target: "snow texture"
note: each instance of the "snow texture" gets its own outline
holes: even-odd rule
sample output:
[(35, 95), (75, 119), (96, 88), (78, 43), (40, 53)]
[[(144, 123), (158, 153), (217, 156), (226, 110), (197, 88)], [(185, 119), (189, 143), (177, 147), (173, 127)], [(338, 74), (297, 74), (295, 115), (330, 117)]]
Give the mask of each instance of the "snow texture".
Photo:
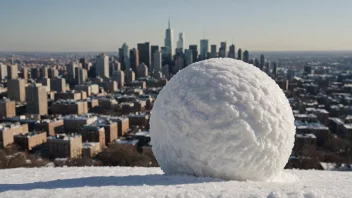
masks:
[[(228, 198), (234, 198), (238, 197), (245, 198), (325, 198), (335, 197), (348, 198), (352, 197), (352, 191), (349, 189), (352, 182), (352, 172), (322, 171), (313, 171), (285, 170), (283, 172), (286, 177), (281, 179), (287, 182), (276, 182), (228, 181), (206, 177), (198, 177), (182, 175), (164, 175), (160, 168), (105, 167), (71, 167), (67, 168), (37, 168), (25, 169), (27, 168), (0, 170), (0, 198), (11, 198), (15, 197), (26, 198), (30, 198), (34, 197), (39, 198), (74, 198), (78, 197), (87, 198), (103, 197), (134, 198), (168, 197), (169, 198), (201, 198), (205, 197)], [(289, 176), (291, 175), (297, 175), (296, 181)]]
[(288, 101), (283, 92), (273, 79), (256, 67), (238, 60), (226, 58), (211, 59), (195, 63), (178, 72), (160, 92), (154, 105), (151, 117), (150, 126), (152, 148), (158, 162), (165, 173), (170, 174), (178, 173), (234, 180), (256, 180), (260, 181), (271, 180), (282, 171), (289, 158), (294, 142), (295, 127), (293, 113)]

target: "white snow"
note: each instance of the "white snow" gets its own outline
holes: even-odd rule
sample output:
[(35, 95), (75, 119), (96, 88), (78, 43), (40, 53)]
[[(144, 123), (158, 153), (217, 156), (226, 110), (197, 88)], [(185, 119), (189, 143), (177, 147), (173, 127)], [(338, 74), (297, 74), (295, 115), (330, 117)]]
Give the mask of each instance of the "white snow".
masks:
[(271, 180), (278, 175), (288, 161), (294, 142), (295, 127), (293, 114), (286, 96), (277, 84), (266, 74), (252, 65), (237, 60), (226, 58), (211, 59), (193, 64), (178, 72), (167, 84), (158, 95), (152, 111), (150, 124), (151, 142), (153, 151), (164, 173), (182, 173), (200, 176), (208, 176), (226, 179), (245, 180)]
[[(24, 198), (30, 197), (45, 198), (49, 197), (56, 198), (66, 197), (71, 198), (80, 197), (84, 198), (89, 197), (102, 197), (107, 198), (112, 197), (127, 198), (156, 197), (167, 197), (194, 198), (210, 197), (225, 198), (230, 197), (289, 198), (301, 198), (344, 197), (348, 198), (352, 197), (352, 191), (349, 189), (352, 182), (352, 172), (322, 171), (314, 171), (284, 170), (287, 182), (268, 182), (236, 181), (227, 181), (219, 179), (200, 177), (176, 175), (164, 175), (160, 168), (105, 167), (83, 167), (81, 168), (72, 167), (68, 168), (26, 168), (0, 170), (0, 198), (7, 198), (19, 197)], [(293, 174), (297, 177), (296, 181), (292, 181)]]

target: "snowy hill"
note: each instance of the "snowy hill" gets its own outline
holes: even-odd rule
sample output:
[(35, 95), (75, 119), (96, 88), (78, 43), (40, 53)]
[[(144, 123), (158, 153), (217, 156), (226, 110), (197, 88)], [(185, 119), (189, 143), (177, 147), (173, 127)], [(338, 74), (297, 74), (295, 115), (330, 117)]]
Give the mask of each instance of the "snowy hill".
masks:
[(68, 198), (75, 197), (140, 197), (219, 197), (268, 197), (272, 198), (281, 197), (305, 197), (309, 198), (322, 197), (352, 197), (352, 191), (350, 188), (352, 181), (352, 172), (314, 171), (285, 170), (284, 174), (275, 182), (250, 182), (227, 181), (211, 178), (201, 178), (190, 176), (169, 176), (163, 175), (162, 171), (158, 168), (105, 167), (98, 167), (70, 168), (67, 167), (63, 168), (38, 168), (24, 169), (26, 168), (0, 170), (0, 197), (64, 197)]

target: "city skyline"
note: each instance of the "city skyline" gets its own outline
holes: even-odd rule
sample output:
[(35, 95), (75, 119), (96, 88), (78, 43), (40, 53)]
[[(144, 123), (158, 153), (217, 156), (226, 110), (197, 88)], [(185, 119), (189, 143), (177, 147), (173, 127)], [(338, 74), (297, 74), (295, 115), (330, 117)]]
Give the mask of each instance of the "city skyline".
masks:
[(153, 45), (164, 46), (165, 31), (168, 26), (168, 18), (171, 18), (171, 28), (174, 34), (172, 44), (176, 49), (179, 32), (184, 33), (186, 49), (190, 45), (199, 45), (202, 38), (209, 40), (209, 44), (215, 44), (219, 46), (220, 42), (227, 41), (227, 45), (233, 45), (252, 51), (337, 51), (352, 50), (352, 28), (347, 25), (352, 20), (352, 16), (348, 8), (352, 6), (352, 2), (346, 0), (334, 1), (308, 1), (282, 2), (271, 0), (264, 2), (254, 0), (250, 2), (229, 1), (215, 2), (184, 1), (177, 4), (158, 0), (151, 2), (140, 1), (136, 6), (136, 2), (106, 1), (97, 3), (96, 1), (73, 1), (48, 2), (40, 0), (29, 1), (14, 1), (5, 0), (2, 4), (0, 11), (3, 15), (0, 19), (3, 34), (0, 38), (0, 51), (55, 51), (59, 52), (70, 51), (74, 52), (93, 51), (116, 51), (126, 42), (129, 46), (134, 47), (139, 43), (149, 42)]

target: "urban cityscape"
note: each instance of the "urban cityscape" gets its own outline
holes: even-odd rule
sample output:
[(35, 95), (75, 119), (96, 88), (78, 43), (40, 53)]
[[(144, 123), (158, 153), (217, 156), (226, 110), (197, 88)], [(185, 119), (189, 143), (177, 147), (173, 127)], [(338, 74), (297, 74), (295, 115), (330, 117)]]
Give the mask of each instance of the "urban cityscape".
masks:
[(295, 145), (286, 168), (316, 169), (349, 168), (352, 160), (352, 108), (351, 104), (352, 100), (352, 52), (268, 52), (268, 55), (256, 52), (250, 53), (248, 49), (244, 49), (224, 41), (220, 45), (212, 44), (205, 38), (200, 39), (199, 44), (185, 44), (185, 33), (179, 33), (177, 42), (174, 41), (174, 33), (169, 19), (165, 33), (164, 46), (154, 45), (148, 42), (138, 43), (136, 47), (130, 47), (125, 43), (115, 52), (87, 53), (3, 52), (0, 57), (1, 93), (0, 109), (1, 123), (0, 138), (2, 150), (0, 168), (44, 166), (84, 165), (158, 166), (151, 150), (149, 130), (149, 120), (153, 105), (159, 92), (178, 71), (195, 62), (212, 58), (229, 58), (241, 60), (257, 67), (275, 80), (287, 97), (295, 115), (296, 135)]

